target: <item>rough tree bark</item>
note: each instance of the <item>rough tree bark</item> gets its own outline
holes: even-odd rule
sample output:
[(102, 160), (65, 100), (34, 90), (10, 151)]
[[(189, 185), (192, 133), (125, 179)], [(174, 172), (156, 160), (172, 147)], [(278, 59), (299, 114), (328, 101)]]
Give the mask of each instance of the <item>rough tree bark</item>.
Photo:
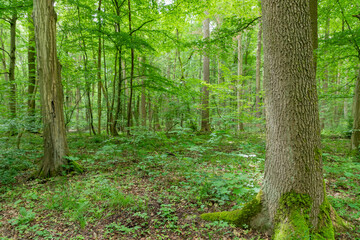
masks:
[(351, 145), (353, 150), (355, 150), (359, 149), (360, 141), (360, 69), (359, 72), (356, 83), (354, 99), (353, 110), (353, 114), (354, 118), (353, 123), (353, 130), (351, 140)]
[(309, 4), (308, 0), (289, 1), (285, 0), (262, 0), (262, 13), (264, 44), (264, 85), (266, 97), (267, 142), (264, 181), (262, 190), (254, 200), (245, 205), (243, 209), (232, 212), (202, 214), (202, 219), (213, 220), (223, 219), (234, 223), (239, 226), (246, 224), (254, 228), (263, 230), (268, 229), (273, 233), (273, 239), (334, 239), (334, 227), (346, 226), (344, 222), (336, 214), (327, 200), (323, 180), (319, 117), (315, 73), (313, 65), (313, 56)]
[[(14, 12), (10, 20), (10, 57), (9, 78), (10, 88), (9, 99), (9, 103), (10, 115), (11, 119), (17, 118), (16, 117), (16, 93), (15, 72), (16, 52), (16, 30), (17, 14), (18, 13)], [(11, 131), (11, 132), (15, 131), (14, 127)]]
[(57, 58), (56, 39), (56, 21), (57, 17), (54, 8), (54, 0), (34, 0), (34, 10), (33, 14), (35, 29), (35, 37), (38, 63), (37, 67), (38, 72), (43, 120), (44, 155), (41, 164), (39, 175), (41, 177), (50, 177), (61, 173), (63, 166), (66, 162), (65, 156), (69, 153), (66, 137), (66, 133), (64, 120), (63, 103), (63, 91), (61, 81), (61, 66)]
[[(360, 141), (360, 69), (359, 71), (355, 88), (355, 92), (353, 102), (353, 119), (354, 117), (353, 124), (353, 130), (351, 140), (351, 145), (353, 150), (357, 150), (359, 149)], [(360, 14), (356, 15), (352, 16), (355, 17), (359, 19), (360, 21)], [(359, 48), (356, 48), (358, 52), (359, 59), (360, 61), (360, 52)]]
[[(209, 132), (210, 130), (210, 124), (209, 103), (209, 91), (207, 86), (206, 85), (202, 87), (201, 109), (201, 131), (204, 132)], [(207, 43), (205, 46), (203, 60), (203, 79), (206, 84), (209, 84), (210, 80), (210, 60), (208, 51), (207, 47)], [(206, 42), (209, 39), (210, 35), (209, 27), (210, 23), (210, 19), (206, 18), (203, 22), (203, 38)]]

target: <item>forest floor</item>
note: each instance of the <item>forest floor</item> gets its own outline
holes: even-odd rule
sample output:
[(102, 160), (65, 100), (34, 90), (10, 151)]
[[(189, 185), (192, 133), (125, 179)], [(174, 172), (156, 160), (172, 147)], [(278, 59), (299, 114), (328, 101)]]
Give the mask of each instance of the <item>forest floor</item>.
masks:
[[(71, 154), (69, 158), (77, 161), (87, 169), (83, 174), (71, 174), (46, 180), (26, 180), (35, 170), (42, 153), (42, 138), (38, 135), (25, 133), (21, 141), (20, 149), (16, 149), (16, 138), (0, 136), (0, 206), (0, 239), (188, 239), (270, 239), (266, 235), (247, 229), (236, 228), (224, 222), (206, 222), (197, 217), (202, 213), (237, 209), (253, 198), (260, 189), (263, 175), (265, 152), (264, 134), (245, 134), (238, 136), (231, 135), (226, 132), (215, 132), (209, 135), (199, 135), (181, 130), (168, 133), (136, 132), (129, 138), (125, 136), (110, 138), (103, 136), (94, 136), (90, 137), (86, 134), (71, 133), (68, 138)], [(360, 239), (360, 159), (349, 155), (349, 139), (323, 136), (323, 151), (325, 179), (329, 200), (340, 215), (354, 226), (349, 232), (336, 235), (338, 239)]]

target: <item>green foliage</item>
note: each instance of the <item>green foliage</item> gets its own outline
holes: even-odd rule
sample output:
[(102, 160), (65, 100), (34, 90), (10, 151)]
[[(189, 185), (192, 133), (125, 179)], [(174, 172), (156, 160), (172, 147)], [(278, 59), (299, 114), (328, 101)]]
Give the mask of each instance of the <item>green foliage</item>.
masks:
[(5, 185), (10, 183), (14, 183), (16, 180), (15, 178), (21, 175), (22, 175), (25, 170), (33, 169), (34, 168), (34, 164), (25, 156), (27, 152), (22, 150), (12, 149), (6, 150), (0, 149), (0, 183), (1, 185)]

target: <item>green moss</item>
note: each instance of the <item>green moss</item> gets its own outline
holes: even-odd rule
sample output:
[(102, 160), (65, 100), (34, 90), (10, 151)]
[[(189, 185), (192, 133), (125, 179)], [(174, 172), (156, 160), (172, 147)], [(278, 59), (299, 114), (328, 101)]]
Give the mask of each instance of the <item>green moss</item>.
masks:
[(318, 226), (316, 232), (315, 234), (314, 232), (314, 239), (334, 239), (335, 233), (332, 220), (331, 219), (331, 207), (326, 196), (326, 194), (324, 200), (320, 208), (319, 219)]
[(318, 162), (319, 162), (322, 156), (322, 150), (319, 148), (315, 148), (315, 161)]
[(280, 199), (279, 205), (278, 212), (275, 218), (276, 224), (273, 239), (310, 239), (309, 218), (309, 214), (311, 206), (311, 199), (309, 195), (296, 193), (292, 191), (284, 194)]
[(283, 195), (280, 201), (280, 205), (276, 219), (277, 225), (275, 229), (274, 239), (312, 239), (323, 240), (334, 239), (334, 231), (333, 222), (331, 219), (331, 207), (326, 197), (320, 207), (318, 226), (315, 229), (310, 222), (309, 214), (312, 206), (310, 196), (306, 194), (299, 194), (294, 192), (290, 192)]
[(206, 213), (201, 215), (200, 217), (205, 220), (210, 221), (220, 221), (220, 220), (228, 222), (233, 224), (238, 227), (243, 227), (244, 224), (249, 225), (251, 218), (255, 216), (262, 211), (262, 206), (261, 200), (262, 194), (261, 190), (258, 195), (251, 201), (245, 205), (242, 209), (233, 211), (218, 212), (212, 213)]

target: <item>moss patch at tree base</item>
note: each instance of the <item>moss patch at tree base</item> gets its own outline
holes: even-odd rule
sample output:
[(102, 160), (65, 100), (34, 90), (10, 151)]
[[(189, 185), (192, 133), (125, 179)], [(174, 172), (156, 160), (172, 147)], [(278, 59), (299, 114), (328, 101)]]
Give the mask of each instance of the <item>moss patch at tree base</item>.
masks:
[(228, 211), (202, 214), (200, 217), (205, 220), (208, 221), (220, 221), (220, 220), (233, 224), (238, 227), (243, 227), (246, 223), (246, 225), (250, 225), (250, 223), (251, 219), (259, 213), (261, 212), (262, 208), (262, 202), (261, 200), (262, 196), (262, 192), (260, 191), (256, 197), (251, 201), (245, 205), (242, 209), (233, 211)]

